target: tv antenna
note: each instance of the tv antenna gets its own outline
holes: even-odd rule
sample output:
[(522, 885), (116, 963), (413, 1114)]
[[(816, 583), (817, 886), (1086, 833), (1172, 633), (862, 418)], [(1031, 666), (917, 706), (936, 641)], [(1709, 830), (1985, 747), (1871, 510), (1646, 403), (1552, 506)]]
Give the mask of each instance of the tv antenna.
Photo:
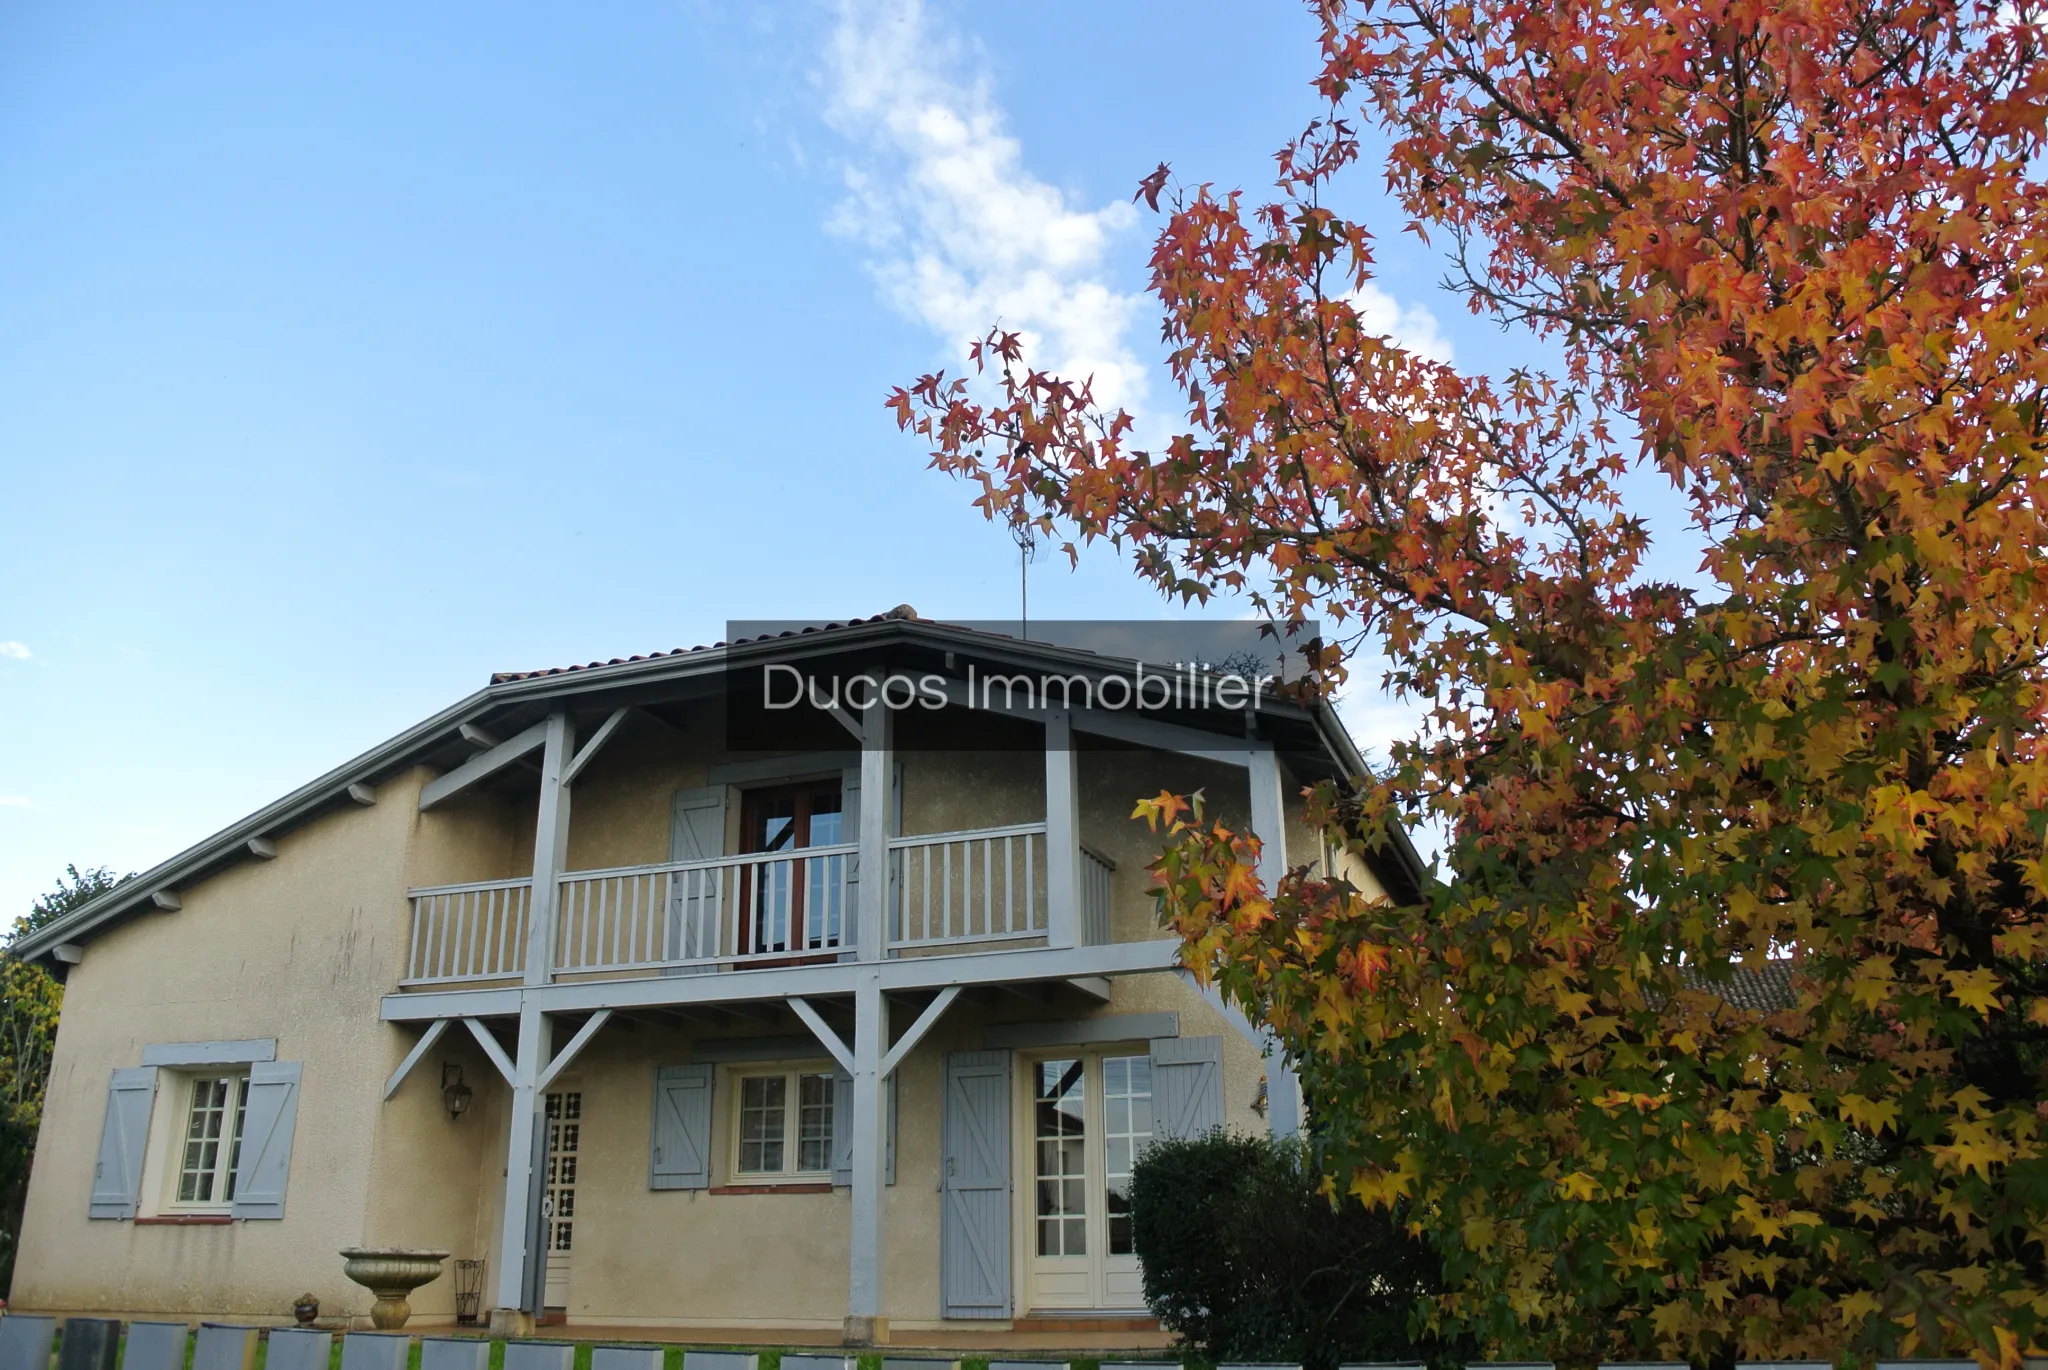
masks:
[(1010, 532), (1019, 549), (1020, 601), (1020, 637), (1028, 641), (1028, 568), (1038, 541), (1038, 532), (1028, 519), (1020, 517), (1011, 520)]

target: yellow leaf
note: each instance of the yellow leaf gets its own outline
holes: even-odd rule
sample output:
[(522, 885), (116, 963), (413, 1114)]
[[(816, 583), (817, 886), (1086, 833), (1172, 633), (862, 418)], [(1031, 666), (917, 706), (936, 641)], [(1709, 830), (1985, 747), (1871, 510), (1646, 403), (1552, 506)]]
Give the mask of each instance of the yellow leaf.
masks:
[(1688, 1304), (1681, 1302), (1672, 1302), (1659, 1305), (1653, 1310), (1652, 1320), (1658, 1335), (1668, 1338), (1676, 1338), (1684, 1332), (1692, 1321), (1692, 1310)]
[(1943, 978), (1949, 982), (1951, 994), (1957, 1001), (1987, 1017), (1995, 1011), (1997, 992), (2001, 984), (2000, 978), (1994, 971), (1987, 969), (1951, 970), (1943, 972)]
[(1563, 1177), (1557, 1182), (1559, 1190), (1568, 1197), (1583, 1201), (1593, 1199), (1597, 1190), (1597, 1184), (1594, 1178), (1582, 1172), (1574, 1172)]
[(1873, 1101), (1856, 1094), (1842, 1094), (1838, 1101), (1838, 1109), (1842, 1117), (1854, 1125), (1865, 1128), (1873, 1132), (1881, 1133), (1896, 1125), (1899, 1112), (1898, 1104), (1892, 1100)]
[(1868, 1291), (1859, 1291), (1844, 1297), (1838, 1301), (1838, 1308), (1845, 1324), (1853, 1326), (1878, 1313), (1881, 1307), (1880, 1302), (1874, 1294)]

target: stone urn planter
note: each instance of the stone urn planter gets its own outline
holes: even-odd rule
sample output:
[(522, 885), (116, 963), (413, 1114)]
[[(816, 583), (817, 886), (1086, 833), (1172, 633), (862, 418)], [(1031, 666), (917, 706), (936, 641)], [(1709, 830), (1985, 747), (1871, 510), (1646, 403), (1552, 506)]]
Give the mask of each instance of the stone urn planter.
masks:
[(344, 1259), (344, 1273), (354, 1282), (372, 1291), (376, 1298), (371, 1315), (373, 1324), (378, 1330), (391, 1331), (402, 1328), (410, 1316), (409, 1295), (414, 1289), (431, 1282), (441, 1275), (441, 1263), (452, 1253), (444, 1250), (346, 1248), (340, 1252)]

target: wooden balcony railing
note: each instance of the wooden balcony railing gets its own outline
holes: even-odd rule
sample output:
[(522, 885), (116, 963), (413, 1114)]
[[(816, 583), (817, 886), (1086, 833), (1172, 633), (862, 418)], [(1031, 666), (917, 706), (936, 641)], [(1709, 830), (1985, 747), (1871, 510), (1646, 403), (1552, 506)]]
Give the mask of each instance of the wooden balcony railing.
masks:
[[(854, 954), (860, 871), (857, 844), (846, 844), (664, 864), (569, 872), (560, 878), (550, 971), (555, 976), (657, 971), (682, 975), (809, 959), (841, 959)], [(1044, 941), (1049, 927), (1045, 822), (890, 839), (884, 944), (889, 955), (922, 949)], [(427, 985), (521, 977), (525, 973), (532, 881), (524, 878), (414, 889), (404, 985)], [(1083, 944), (1107, 942), (1110, 862), (1083, 848), (1076, 929)]]
[(404, 984), (421, 984), (520, 976), (524, 974), (532, 882), (530, 878), (521, 878), (410, 890), (411, 922)]
[(584, 973), (653, 968), (684, 969), (839, 952), (853, 944), (855, 845), (837, 845), (653, 866), (572, 872), (562, 878), (554, 968), (557, 973)]
[(1047, 932), (1046, 823), (1040, 822), (999, 828), (913, 836), (890, 840), (892, 891), (888, 944), (893, 949), (1040, 938)]

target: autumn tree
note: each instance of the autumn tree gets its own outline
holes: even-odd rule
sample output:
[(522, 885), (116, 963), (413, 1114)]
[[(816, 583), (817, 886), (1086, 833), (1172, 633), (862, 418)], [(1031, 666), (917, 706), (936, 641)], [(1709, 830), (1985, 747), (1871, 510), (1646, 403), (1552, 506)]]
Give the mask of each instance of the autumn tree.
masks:
[[(1367, 0), (1318, 7), (1327, 115), (1282, 150), (1269, 203), (1150, 176), (1139, 192), (1165, 214), (1151, 266), (1185, 430), (1141, 450), (1128, 416), (1099, 409), (1084, 379), (1036, 372), (1016, 337), (992, 332), (965, 377), (925, 376), (890, 402), (992, 516), (1119, 542), (1168, 595), (1248, 594), (1279, 622), (1324, 621), (1324, 684), (1369, 647), (1424, 718), (1384, 771), (1314, 796), (1335, 838), (1357, 845), (1422, 816), (1447, 833), (1447, 876), (1422, 906), (1395, 906), (1307, 868), (1262, 889), (1252, 841), (1163, 796), (1149, 810), (1176, 834), (1155, 874), (1189, 961), (1277, 1031), (1302, 1069), (1336, 1193), (1406, 1209), (1437, 1245), (1450, 1286), (1432, 1316), (1511, 1355), (1735, 1357), (1964, 1352), (2013, 1359), (2048, 1342), (2048, 1154), (2044, 678), (2048, 235), (2043, 235), (2044, 58), (2037, 0), (1648, 0)], [(1386, 182), (1475, 312), (1547, 339), (1555, 370), (1490, 377), (1431, 362), (1363, 329), (1353, 302), (1374, 271), (1372, 232), (1331, 208), (1370, 167), (1357, 129), (1380, 134)], [(1706, 550), (1684, 584), (1650, 573), (1653, 536)], [(1675, 491), (1680, 527), (1653, 528), (1630, 501), (1650, 481)], [(1730, 984), (1786, 961), (1785, 996), (1759, 1005)]]

